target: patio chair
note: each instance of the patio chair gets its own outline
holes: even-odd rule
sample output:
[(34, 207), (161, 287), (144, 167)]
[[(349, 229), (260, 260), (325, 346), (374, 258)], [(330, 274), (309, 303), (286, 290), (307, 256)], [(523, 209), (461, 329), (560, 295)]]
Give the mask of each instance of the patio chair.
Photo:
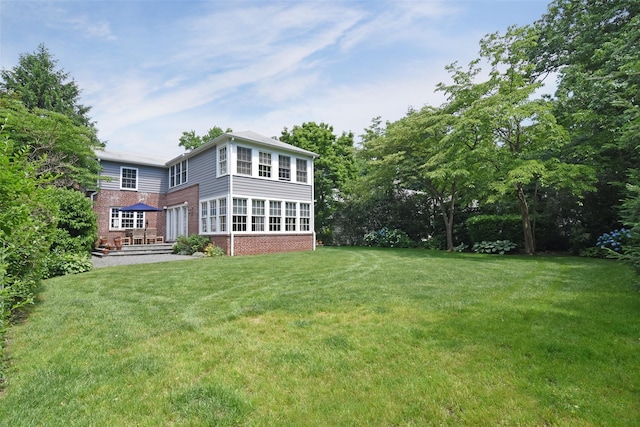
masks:
[(157, 235), (157, 229), (155, 228), (147, 228), (146, 231), (146, 244), (156, 243)]
[(143, 229), (133, 229), (131, 238), (132, 240), (132, 244), (144, 244), (145, 242), (145, 234)]

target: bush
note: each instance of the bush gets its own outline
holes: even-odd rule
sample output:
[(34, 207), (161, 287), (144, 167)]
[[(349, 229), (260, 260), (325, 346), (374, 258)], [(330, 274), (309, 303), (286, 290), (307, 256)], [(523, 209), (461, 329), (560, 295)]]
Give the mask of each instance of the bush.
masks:
[(367, 246), (382, 247), (387, 247), (406, 248), (415, 247), (416, 245), (404, 231), (396, 229), (390, 230), (385, 227), (375, 232), (367, 233), (364, 237), (364, 241)]
[(469, 236), (472, 242), (494, 241), (494, 239), (507, 240), (519, 244), (523, 244), (522, 218), (518, 215), (476, 215), (468, 219), (466, 223)]
[(214, 243), (210, 243), (205, 247), (204, 252), (204, 254), (209, 257), (215, 257), (224, 256), (225, 254), (223, 249), (219, 247), (215, 246), (215, 244)]
[(609, 233), (605, 233), (598, 237), (596, 242), (596, 246), (602, 249), (609, 249), (613, 251), (618, 253), (622, 252), (622, 247), (631, 239), (631, 235), (630, 231), (626, 230), (624, 227), (619, 230), (614, 230)]
[(90, 255), (85, 253), (73, 253), (69, 252), (53, 251), (47, 257), (45, 261), (45, 267), (43, 273), (43, 278), (47, 279), (48, 278), (70, 274), (75, 274), (90, 271), (93, 267)]
[(477, 253), (495, 253), (504, 254), (516, 248), (517, 246), (516, 244), (508, 240), (499, 240), (495, 241), (483, 241), (479, 243), (474, 243), (472, 250)]
[(591, 247), (585, 249), (580, 252), (580, 257), (598, 258), (602, 259), (611, 257), (611, 252), (610, 250), (598, 247)]
[(179, 236), (176, 241), (173, 247), (173, 251), (175, 254), (186, 255), (191, 255), (197, 252), (204, 252), (205, 248), (211, 243), (208, 237), (195, 234), (187, 236)]

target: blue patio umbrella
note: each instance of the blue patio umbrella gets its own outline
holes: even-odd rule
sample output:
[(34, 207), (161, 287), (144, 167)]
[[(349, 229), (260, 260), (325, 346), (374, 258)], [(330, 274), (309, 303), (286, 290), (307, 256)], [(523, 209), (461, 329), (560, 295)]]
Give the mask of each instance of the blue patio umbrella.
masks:
[(119, 210), (122, 211), (128, 211), (149, 212), (162, 211), (163, 209), (155, 207), (142, 203), (136, 203), (136, 204), (120, 208)]

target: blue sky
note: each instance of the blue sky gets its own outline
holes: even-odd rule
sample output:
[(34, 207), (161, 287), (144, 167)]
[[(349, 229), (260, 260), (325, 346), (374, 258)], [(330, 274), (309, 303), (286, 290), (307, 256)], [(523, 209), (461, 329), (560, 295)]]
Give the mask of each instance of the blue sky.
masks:
[(69, 72), (82, 90), (81, 103), (92, 107), (90, 114), (109, 150), (136, 152), (172, 157), (183, 152), (177, 141), (184, 130), (203, 134), (214, 125), (239, 131), (251, 130), (267, 136), (279, 136), (283, 129), (311, 121), (332, 124), (337, 135), (344, 131), (360, 135), (376, 115), (392, 122), (404, 116), (408, 108), (442, 104), (442, 94), (434, 92), (437, 82), (449, 82), (444, 66), (455, 61), (465, 64), (477, 56), (479, 38), (486, 34), (504, 30), (512, 24), (530, 24), (546, 12), (547, 0), (367, 1), (89, 1), (25, 1), (1, 0), (0, 5), (0, 66), (5, 70), (17, 65), (19, 54), (34, 52), (42, 42), (58, 61), (58, 66)]

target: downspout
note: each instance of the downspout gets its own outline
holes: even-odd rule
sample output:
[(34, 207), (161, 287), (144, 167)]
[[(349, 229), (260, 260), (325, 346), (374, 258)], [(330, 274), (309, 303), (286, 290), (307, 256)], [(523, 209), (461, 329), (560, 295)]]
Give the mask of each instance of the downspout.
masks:
[(231, 137), (229, 144), (229, 166), (228, 164), (229, 172), (229, 195), (227, 199), (227, 226), (230, 233), (230, 256), (235, 256), (235, 235), (233, 231), (232, 212), (233, 207), (232, 203), (233, 199), (233, 165), (236, 163), (231, 159), (235, 159), (235, 151), (232, 144), (235, 138)]
[(316, 237), (315, 226), (315, 186), (314, 171), (315, 167), (314, 163), (315, 159), (314, 155), (311, 160), (311, 172), (310, 176), (312, 181), (311, 192), (312, 199), (311, 208), (311, 226), (313, 242), (313, 251), (317, 250), (316, 249), (317, 235)]

